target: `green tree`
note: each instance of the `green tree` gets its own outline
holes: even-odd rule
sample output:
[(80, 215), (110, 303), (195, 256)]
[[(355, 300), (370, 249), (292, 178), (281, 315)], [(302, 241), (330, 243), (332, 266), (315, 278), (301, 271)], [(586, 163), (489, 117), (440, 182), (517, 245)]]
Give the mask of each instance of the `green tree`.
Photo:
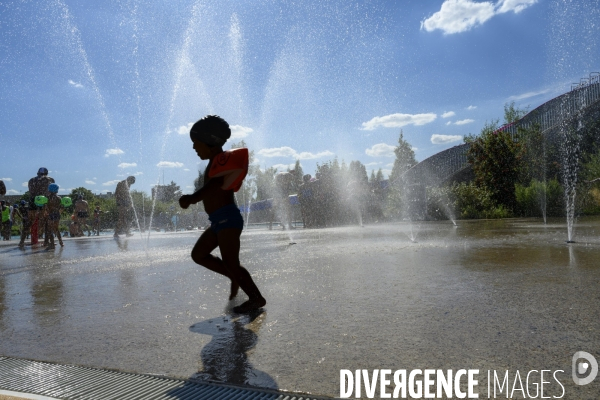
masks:
[(95, 196), (93, 192), (86, 188), (82, 187), (77, 187), (79, 188), (72, 189), (72, 190), (69, 196), (74, 202), (78, 197), (78, 195), (82, 195), (84, 200), (88, 202), (89, 203), (95, 200)]
[(264, 170), (256, 169), (256, 176), (255, 180), (256, 184), (256, 200), (258, 201), (265, 200), (272, 197), (273, 192), (274, 188), (274, 178), (277, 171), (274, 167), (269, 167)]
[[(354, 180), (361, 182), (368, 183), (368, 177), (365, 165), (364, 165), (359, 161), (351, 161), (348, 169), (349, 179)], [(373, 177), (375, 180), (375, 176), (373, 173)]]
[(504, 106), (504, 124), (510, 124), (516, 122), (527, 114), (529, 107), (524, 108), (520, 108), (516, 106), (514, 100), (510, 103), (506, 103)]
[(515, 190), (515, 185), (518, 181), (520, 173), (520, 155), (521, 145), (505, 130), (499, 129), (497, 120), (485, 124), (479, 136), (466, 139), (471, 143), (467, 153), (467, 159), (474, 171), (476, 184), (486, 188), (490, 191), (492, 199), (496, 204), (503, 205), (510, 211), (514, 211), (516, 203)]
[(403, 135), (403, 131), (401, 130), (399, 135), (398, 144), (394, 150), (396, 158), (395, 158), (392, 170), (390, 177), (390, 182), (395, 182), (409, 169), (418, 163), (416, 162), (414, 151), (411, 145), (404, 139)]
[(294, 180), (294, 185), (295, 191), (303, 182), (303, 180), (304, 172), (300, 163), (300, 160), (297, 159), (294, 166), (294, 169), (296, 172)]
[(153, 197), (157, 197), (158, 200), (166, 202), (173, 202), (177, 200), (182, 196), (182, 192), (179, 186), (172, 180), (169, 185), (158, 185), (152, 188), (152, 193)]

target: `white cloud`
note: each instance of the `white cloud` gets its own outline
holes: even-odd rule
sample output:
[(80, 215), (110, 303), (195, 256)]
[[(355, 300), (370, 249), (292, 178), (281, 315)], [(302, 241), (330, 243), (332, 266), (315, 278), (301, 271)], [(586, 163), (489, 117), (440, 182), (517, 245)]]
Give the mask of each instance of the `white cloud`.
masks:
[(474, 122), (474, 120), (472, 119), (465, 119), (463, 120), (462, 120), (454, 122), (455, 125), (463, 125), (468, 124)]
[(372, 162), (370, 163), (365, 164), (364, 163), (365, 167), (376, 166), (382, 164), (381, 162)]
[(469, 110), (473, 110), (477, 108), (477, 106), (469, 105), (471, 106), (469, 106), (465, 109)]
[(283, 146), (285, 147), (261, 149), (256, 153), (260, 155), (268, 158), (273, 157), (285, 157), (303, 160), (310, 159), (314, 159), (323, 157), (328, 156), (332, 156), (335, 154), (327, 150), (322, 152), (315, 153), (307, 152), (303, 152), (299, 153), (295, 150), (287, 146)]
[(132, 174), (134, 176), (138, 176), (143, 175), (143, 172), (139, 171)]
[(455, 116), (455, 112), (451, 111), (447, 112), (445, 112), (440, 116), (443, 118), (448, 118), (454, 116)]
[(192, 122), (191, 122), (186, 125), (183, 125), (178, 128), (177, 131), (178, 134), (183, 135), (189, 134), (190, 130), (194, 123)]
[(520, 95), (511, 96), (507, 99), (510, 101), (515, 100), (521, 100), (537, 96), (548, 93), (551, 90), (547, 89), (545, 90), (534, 92), (527, 92)]
[(170, 168), (182, 168), (184, 165), (185, 164), (178, 162), (162, 161), (157, 164), (157, 167)]
[(380, 143), (372, 146), (372, 147), (365, 150), (365, 153), (370, 156), (375, 157), (392, 157), (395, 155), (394, 151), (395, 147), (384, 143)]
[(421, 22), (421, 28), (429, 32), (433, 31), (437, 29), (441, 30), (447, 35), (467, 31), (474, 27), (481, 25), (496, 15), (511, 11), (518, 13), (528, 7), (536, 3), (538, 0), (500, 0), (495, 4), (489, 1), (480, 2), (476, 2), (472, 0), (445, 0), (439, 11), (435, 13)]
[(241, 139), (247, 137), (249, 133), (253, 132), (253, 128), (246, 127), (239, 125), (232, 125), (231, 127), (230, 125), (231, 133), (231, 139)]
[(28, 187), (28, 182), (23, 182), (22, 185), (24, 187)]
[(137, 165), (137, 163), (120, 163), (118, 166), (118, 167), (123, 169), (132, 167), (136, 167)]
[(94, 185), (97, 183), (91, 180), (85, 180), (85, 183), (90, 185)]
[(6, 194), (9, 195), (18, 195), (19, 193), (18, 191), (13, 189), (10, 189), (6, 191)]
[(182, 169), (187, 172), (188, 172), (191, 170), (187, 168)]
[(108, 157), (112, 155), (117, 155), (124, 154), (124, 153), (121, 149), (117, 148), (113, 149), (107, 149), (105, 153), (105, 157)]
[(296, 155), (297, 153), (295, 150), (290, 147), (285, 146), (283, 147), (262, 149), (258, 151), (258, 154), (263, 156), (266, 157), (292, 157)]
[(290, 169), (290, 170), (294, 168), (295, 164), (296, 163), (291, 163), (293, 164), (277, 164), (272, 166), (272, 168), (274, 168), (279, 172), (284, 172)]
[(447, 125), (451, 125), (452, 123), (453, 122), (449, 121), (445, 124)]
[(433, 134), (431, 137), (431, 143), (436, 144), (446, 144), (454, 142), (461, 141), (464, 137), (460, 135), (445, 135)]
[(0, 178), (0, 180), (7, 182), (11, 182), (12, 180), (12, 178)]
[(299, 160), (315, 159), (329, 156), (333, 156), (336, 155), (332, 152), (327, 150), (327, 151), (320, 152), (316, 153), (304, 152), (299, 153), (296, 158), (301, 159)]
[(113, 186), (119, 183), (121, 181), (119, 180), (111, 180), (113, 181), (109, 181), (102, 184), (104, 186)]
[(379, 117), (375, 117), (367, 122), (363, 122), (361, 130), (373, 130), (380, 126), (391, 128), (401, 127), (412, 124), (417, 126), (424, 125), (433, 121), (437, 118), (437, 115), (433, 113), (415, 114), (405, 114), (397, 113)]
[(72, 80), (68, 80), (68, 83), (74, 87), (77, 88), (83, 88), (83, 85), (81, 83), (75, 82)]
[(500, 0), (497, 4), (497, 14), (504, 13), (512, 11), (516, 14), (522, 11), (528, 7), (538, 2), (538, 0)]

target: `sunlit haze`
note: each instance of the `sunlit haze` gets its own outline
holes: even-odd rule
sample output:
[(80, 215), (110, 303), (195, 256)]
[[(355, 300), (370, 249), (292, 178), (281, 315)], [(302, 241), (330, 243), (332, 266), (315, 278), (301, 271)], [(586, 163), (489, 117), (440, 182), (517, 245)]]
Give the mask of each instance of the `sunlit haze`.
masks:
[(598, 1), (535, 0), (339, 1), (193, 1), (141, 2), (137, 1), (83, 2), (58, 0), (29, 2), (7, 1), (0, 4), (0, 147), (2, 151), (0, 174), (10, 194), (25, 193), (27, 181), (42, 167), (48, 168), (64, 194), (81, 185), (97, 193), (114, 191), (116, 183), (131, 174), (138, 178), (133, 189), (147, 191), (158, 182), (174, 181), (189, 193), (201, 165), (189, 138), (189, 126), (206, 114), (220, 114), (232, 127), (232, 142), (245, 141), (262, 169), (273, 166), (283, 171), (299, 159), (305, 173), (313, 173), (318, 162), (360, 160), (370, 172), (381, 168), (386, 176), (390, 174), (400, 130), (414, 149), (418, 161), (460, 143), (465, 134), (478, 133), (487, 120), (502, 119), (504, 104), (514, 101), (517, 106), (533, 108), (570, 89), (572, 83), (600, 70), (600, 8)]

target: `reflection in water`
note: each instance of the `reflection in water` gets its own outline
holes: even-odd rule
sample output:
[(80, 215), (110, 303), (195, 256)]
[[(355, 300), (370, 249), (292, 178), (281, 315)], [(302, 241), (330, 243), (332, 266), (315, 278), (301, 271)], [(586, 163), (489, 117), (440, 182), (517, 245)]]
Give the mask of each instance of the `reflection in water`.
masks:
[(575, 256), (574, 248), (572, 245), (568, 245), (569, 253), (569, 265), (572, 269), (573, 268), (577, 266), (577, 262)]
[(5, 279), (4, 275), (0, 273), (0, 329), (4, 329), (4, 315), (7, 308), (5, 304), (6, 304), (5, 280)]
[(34, 311), (38, 321), (42, 326), (49, 327), (59, 323), (58, 315), (61, 311), (64, 291), (62, 278), (57, 276), (52, 276), (54, 272), (59, 271), (35, 269), (33, 272), (33, 282), (31, 290), (33, 301)]
[(193, 376), (200, 379), (224, 382), (237, 385), (247, 385), (265, 388), (277, 389), (278, 385), (271, 376), (254, 368), (248, 359), (247, 352), (256, 345), (258, 338), (257, 334), (266, 317), (266, 313), (260, 310), (252, 314), (237, 317), (229, 316), (218, 317), (197, 323), (190, 327), (190, 331), (212, 336), (212, 340), (201, 351), (203, 370)]
[(120, 251), (128, 251), (128, 247), (129, 241), (127, 240), (115, 239)]

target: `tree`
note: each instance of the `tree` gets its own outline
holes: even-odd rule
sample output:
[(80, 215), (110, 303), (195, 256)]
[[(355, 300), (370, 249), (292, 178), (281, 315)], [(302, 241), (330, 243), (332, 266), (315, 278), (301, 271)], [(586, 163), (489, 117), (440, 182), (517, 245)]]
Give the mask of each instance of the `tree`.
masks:
[(74, 202), (78, 197), (78, 195), (82, 195), (84, 200), (88, 202), (88, 203), (94, 200), (95, 196), (92, 191), (86, 188), (82, 187), (77, 187), (79, 188), (72, 189), (72, 190), (69, 196)]
[(294, 188), (298, 188), (299, 186), (303, 184), (303, 180), (304, 172), (302, 168), (299, 160), (297, 159), (294, 166), (294, 169), (296, 172), (294, 180)]
[(179, 186), (172, 180), (169, 185), (158, 185), (152, 188), (152, 198), (156, 197), (157, 200), (165, 202), (172, 202), (177, 200), (181, 197), (182, 193)]
[(516, 107), (514, 100), (510, 103), (506, 103), (504, 106), (504, 124), (510, 124), (516, 122), (527, 114), (529, 107), (523, 108)]
[(507, 130), (499, 129), (497, 120), (485, 124), (479, 136), (469, 138), (471, 145), (467, 152), (467, 160), (472, 166), (475, 176), (475, 183), (488, 189), (492, 194), (492, 198), (496, 204), (506, 206), (509, 211), (514, 211), (516, 203), (515, 186), (520, 175), (521, 145)]
[(274, 187), (274, 179), (276, 172), (276, 168), (270, 167), (262, 171), (256, 168), (256, 176), (255, 180), (256, 184), (256, 200), (258, 201), (265, 200), (271, 197), (273, 193)]
[(411, 145), (404, 139), (403, 135), (403, 131), (401, 130), (399, 135), (398, 144), (394, 151), (396, 157), (394, 163), (390, 177), (390, 182), (395, 182), (409, 169), (418, 163), (416, 162), (414, 151)]
[[(361, 182), (368, 183), (368, 176), (366, 171), (366, 167), (359, 161), (351, 161), (348, 169), (349, 179), (354, 180)], [(375, 176), (373, 173), (373, 177), (375, 180)]]

